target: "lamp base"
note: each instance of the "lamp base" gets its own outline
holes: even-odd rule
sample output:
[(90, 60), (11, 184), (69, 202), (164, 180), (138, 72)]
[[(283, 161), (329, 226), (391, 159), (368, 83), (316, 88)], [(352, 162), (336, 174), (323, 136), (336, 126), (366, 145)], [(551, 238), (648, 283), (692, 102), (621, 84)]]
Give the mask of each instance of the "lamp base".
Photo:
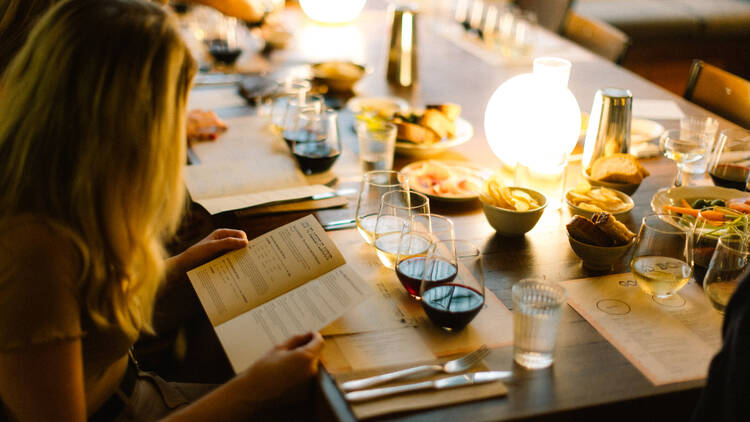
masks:
[(516, 167), (514, 183), (515, 186), (531, 188), (544, 194), (547, 198), (547, 210), (556, 210), (561, 208), (566, 179), (566, 162), (553, 169), (542, 171), (531, 168), (519, 162)]

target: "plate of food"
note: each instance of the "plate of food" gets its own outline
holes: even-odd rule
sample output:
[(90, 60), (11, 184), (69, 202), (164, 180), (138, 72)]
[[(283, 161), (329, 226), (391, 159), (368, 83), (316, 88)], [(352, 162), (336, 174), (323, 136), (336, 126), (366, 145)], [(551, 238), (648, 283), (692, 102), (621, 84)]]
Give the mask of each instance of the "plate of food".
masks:
[(461, 107), (455, 104), (445, 103), (434, 105), (429, 105), (423, 110), (414, 110), (402, 113), (396, 113), (393, 118), (393, 122), (398, 128), (396, 147), (396, 153), (411, 156), (428, 156), (436, 154), (469, 141), (473, 135), (473, 127), (469, 122), (460, 117)]
[(381, 97), (353, 97), (348, 101), (346, 106), (353, 114), (357, 115), (361, 113), (371, 113), (386, 118), (390, 118), (398, 112), (405, 112), (409, 107), (408, 102), (398, 97), (383, 96)]
[(489, 175), (489, 171), (468, 162), (441, 160), (422, 160), (410, 164), (401, 169), (402, 173), (408, 175), (411, 189), (424, 194), (432, 199), (456, 202), (474, 200), (478, 198), (484, 181)]

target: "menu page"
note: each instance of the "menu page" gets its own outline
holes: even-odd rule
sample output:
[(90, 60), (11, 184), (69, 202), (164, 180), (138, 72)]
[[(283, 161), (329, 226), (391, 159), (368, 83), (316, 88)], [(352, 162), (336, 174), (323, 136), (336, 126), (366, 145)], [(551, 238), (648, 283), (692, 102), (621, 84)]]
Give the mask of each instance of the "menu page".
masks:
[(320, 194), (334, 192), (331, 188), (321, 185), (313, 185), (309, 186), (293, 187), (290, 188), (266, 191), (203, 199), (196, 201), (202, 205), (211, 215), (216, 214), (221, 212), (235, 210), (262, 205), (270, 205), (282, 201), (286, 201), (305, 198)]
[(644, 293), (630, 273), (568, 281), (561, 283), (568, 292), (568, 303), (592, 325), (655, 385), (659, 385), (705, 378), (711, 358), (720, 349), (722, 316), (712, 307), (699, 286), (692, 281), (675, 295), (666, 299), (659, 299)]
[(245, 248), (228, 253), (210, 262), (188, 272), (188, 276), (212, 324), (216, 326), (283, 294), (298, 287), (308, 281), (321, 276), (345, 264), (344, 258), (312, 214), (251, 240)]

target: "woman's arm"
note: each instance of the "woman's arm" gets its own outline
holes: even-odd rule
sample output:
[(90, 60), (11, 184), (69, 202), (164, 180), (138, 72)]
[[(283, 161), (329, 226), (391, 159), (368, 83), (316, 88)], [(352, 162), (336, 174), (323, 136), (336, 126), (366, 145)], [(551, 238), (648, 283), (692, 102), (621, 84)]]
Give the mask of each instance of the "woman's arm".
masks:
[(34, 347), (21, 351), (0, 353), (0, 397), (7, 408), (18, 421), (75, 421), (84, 422), (86, 418), (86, 400), (84, 387), (80, 340), (68, 340)]

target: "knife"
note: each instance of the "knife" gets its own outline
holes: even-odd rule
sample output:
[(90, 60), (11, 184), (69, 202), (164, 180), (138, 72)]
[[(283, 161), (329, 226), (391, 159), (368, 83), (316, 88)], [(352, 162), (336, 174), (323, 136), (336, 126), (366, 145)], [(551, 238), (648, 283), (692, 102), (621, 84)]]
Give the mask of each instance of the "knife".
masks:
[(338, 220), (327, 223), (323, 225), (324, 230), (328, 231), (335, 230), (345, 229), (354, 227), (356, 224), (356, 219), (346, 219), (344, 220)]
[(486, 371), (480, 372), (470, 373), (433, 380), (396, 386), (379, 388), (350, 392), (345, 394), (345, 398), (349, 401), (356, 402), (364, 401), (386, 396), (408, 392), (429, 389), (436, 389), (438, 390), (491, 382), (511, 377), (512, 371)]
[(310, 200), (314, 201), (326, 199), (335, 197), (340, 196), (345, 196), (357, 192), (357, 189), (351, 188), (346, 188), (336, 191), (324, 192), (303, 197), (299, 197), (268, 202), (260, 205), (265, 207), (269, 206), (276, 205), (306, 201)]

